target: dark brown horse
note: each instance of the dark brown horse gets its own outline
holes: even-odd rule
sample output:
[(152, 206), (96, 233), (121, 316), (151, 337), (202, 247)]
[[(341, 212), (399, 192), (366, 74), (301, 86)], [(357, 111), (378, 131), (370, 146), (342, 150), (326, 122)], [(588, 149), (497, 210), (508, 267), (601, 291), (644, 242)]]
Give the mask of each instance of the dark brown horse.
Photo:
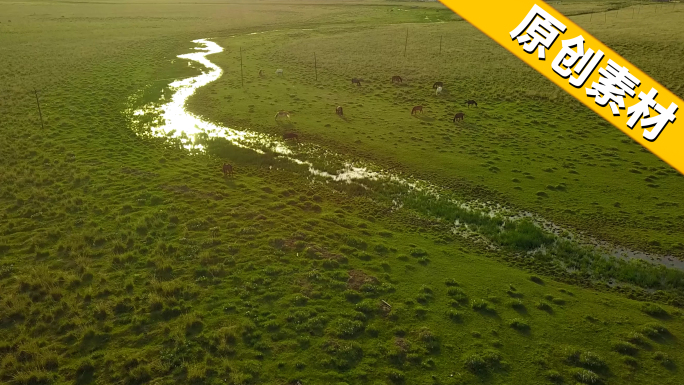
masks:
[(229, 176), (233, 176), (233, 166), (229, 164), (225, 163), (223, 165), (223, 170), (224, 176), (231, 175)]
[(439, 87), (443, 87), (443, 82), (435, 82), (433, 85), (433, 89), (435, 89)]
[(455, 121), (460, 120), (462, 121), (464, 118), (464, 116), (465, 114), (461, 112), (457, 113), (456, 113), (453, 119), (453, 122), (457, 122)]
[(412, 108), (411, 115), (415, 115), (413, 114), (419, 112), (423, 113), (423, 106), (416, 106)]
[(336, 114), (340, 116), (343, 116), (343, 110), (341, 106), (338, 106), (336, 109)]
[(352, 78), (352, 84), (358, 84), (356, 85), (361, 86), (361, 79), (359, 78)]
[(401, 77), (396, 75), (394, 76), (392, 76), (391, 81), (393, 83), (403, 83), (403, 81)]
[(298, 134), (294, 133), (286, 133), (284, 134), (283, 135), (283, 140), (291, 140), (289, 139), (295, 140), (298, 144), (299, 142)]
[(466, 102), (468, 106), (469, 107), (474, 104), (477, 108), (477, 102), (473, 100), (467, 100)]

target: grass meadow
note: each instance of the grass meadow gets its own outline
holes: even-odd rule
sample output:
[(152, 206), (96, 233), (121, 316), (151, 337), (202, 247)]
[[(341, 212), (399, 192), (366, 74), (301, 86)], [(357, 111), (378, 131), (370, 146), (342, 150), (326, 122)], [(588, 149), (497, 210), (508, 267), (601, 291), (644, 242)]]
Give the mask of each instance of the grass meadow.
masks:
[[(436, 18), (430, 11), (413, 10), (425, 13), (424, 23), (399, 23), (340, 26), (324, 25), (312, 31), (296, 30), (216, 40), (227, 50), (211, 58), (226, 70), (226, 75), (189, 101), (193, 110), (220, 123), (241, 125), (276, 133), (294, 129), (311, 141), (390, 167), (451, 187), (455, 193), (503, 203), (539, 214), (605, 240), (643, 250), (678, 255), (684, 253), (683, 228), (684, 213), (678, 194), (684, 182), (680, 174), (591, 112), (466, 22), (429, 23)], [(680, 29), (684, 8), (676, 4), (630, 7), (587, 15), (588, 2), (570, 3), (565, 11), (579, 24), (678, 95), (683, 95), (682, 73), (678, 62), (682, 44), (675, 37)], [(294, 111), (291, 126), (276, 124), (272, 115), (279, 109)], [(445, 83), (443, 94), (436, 97), (431, 85), (437, 80)], [(410, 112), (413, 105), (425, 105), (425, 114), (411, 117)], [(239, 48), (242, 48), (245, 86), (241, 88)], [(465, 121), (454, 124), (452, 119), (456, 112), (465, 112)], [(346, 118), (340, 119), (333, 113), (337, 105), (343, 106)], [(404, 84), (391, 84), (392, 75), (402, 75)], [(359, 87), (350, 83), (353, 76), (367, 80)], [(465, 100), (476, 99), (478, 107), (466, 108)], [(283, 68), (285, 75), (282, 79), (275, 76), (275, 68)], [(664, 52), (663, 56), (648, 55), (644, 52)], [(256, 76), (261, 68), (267, 76)]]
[[(275, 133), (295, 129), (306, 139), (352, 158), (372, 160), (452, 189), (454, 195), (497, 201), (532, 211), (606, 240), (675, 253), (681, 236), (680, 177), (565, 96), (438, 4), (374, 1), (252, 1), (185, 3), (157, 1), (2, 2), (0, 10), (0, 382), (11, 384), (544, 384), (682, 384), (682, 313), (675, 300), (682, 294), (574, 278), (572, 273), (447, 234), (449, 223), (425, 212), (457, 215), (447, 207), (434, 207), (418, 200), (407, 208), (390, 212), (380, 196), (356, 192), (343, 185), (310, 182), (297, 168), (279, 167), (218, 140), (212, 153), (191, 155), (161, 139), (137, 137), (123, 113), (133, 94), (145, 102), (159, 100), (171, 79), (199, 74), (197, 69), (174, 57), (191, 50), (191, 40), (208, 36), (227, 49), (209, 58), (227, 71), (222, 78), (197, 92), (188, 109), (209, 119)], [(561, 6), (583, 26), (680, 95), (678, 8), (630, 27), (614, 10), (607, 13), (606, 25), (595, 22), (611, 3), (565, 2)], [(276, 109), (294, 110), (292, 122), (279, 125), (272, 118)], [(224, 159), (236, 165), (236, 177), (224, 179), (219, 169)], [(437, 77), (446, 83), (445, 94), (435, 99), (429, 86)], [(239, 46), (243, 47), (246, 87), (239, 89)], [(446, 118), (458, 109), (466, 112), (465, 122), (455, 124)], [(413, 103), (427, 106), (424, 117), (409, 116)], [(405, 78), (405, 85), (391, 86), (388, 78), (396, 72)], [(311, 56), (317, 54), (318, 82), (312, 79)], [(410, 36), (406, 60), (401, 49), (407, 26)], [(346, 122), (334, 116), (334, 106), (344, 105)], [(475, 98), (480, 106), (468, 110), (460, 101)], [(44, 129), (37, 112), (34, 89), (39, 93)], [(441, 60), (433, 42), (444, 35)], [(369, 81), (352, 88), (352, 75)], [(284, 68), (284, 79), (274, 79), (275, 68)], [(647, 45), (659, 54), (640, 56)], [(248, 32), (282, 30), (244, 37)], [(255, 76), (262, 67), (267, 78)]]

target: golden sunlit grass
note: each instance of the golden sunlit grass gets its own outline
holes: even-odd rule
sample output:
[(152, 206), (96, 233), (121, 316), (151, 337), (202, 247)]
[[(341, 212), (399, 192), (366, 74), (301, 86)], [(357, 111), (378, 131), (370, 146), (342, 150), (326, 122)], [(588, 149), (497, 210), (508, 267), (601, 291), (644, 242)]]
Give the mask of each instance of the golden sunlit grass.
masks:
[[(0, 88), (0, 382), (14, 384), (131, 384), (154, 383), (305, 384), (526, 383), (539, 377), (564, 382), (600, 380), (607, 384), (681, 383), (681, 310), (666, 304), (667, 295), (623, 288), (611, 290), (585, 280), (584, 287), (557, 282), (553, 277), (572, 280), (542, 263), (532, 277), (508, 254), (488, 252), (471, 243), (447, 236), (441, 223), (409, 209), (390, 214), (382, 203), (342, 185), (313, 185), (295, 169), (270, 169), (228, 145), (224, 149), (236, 165), (236, 178), (222, 180), (219, 160), (205, 155), (191, 156), (158, 140), (137, 138), (122, 113), (130, 97), (148, 86), (145, 101), (158, 99), (166, 79), (197, 74), (174, 56), (190, 50), (192, 39), (215, 36), (228, 47), (225, 80), (234, 85), (235, 48), (227, 37), (255, 30), (298, 28), (334, 21), (362, 26), (424, 20), (424, 12), (447, 17), (432, 4), (390, 19), (385, 2), (357, 5), (317, 2), (311, 5), (250, 2), (227, 4), (209, 0), (196, 5), (171, 2), (0, 2), (0, 45), (3, 49)], [(336, 74), (334, 65), (322, 58), (322, 90), (309, 83), (310, 69), (304, 67), (306, 40), (292, 39), (275, 50), (288, 77), (296, 73), (297, 83), (262, 84), (258, 94), (252, 82), (247, 95), (285, 99), (286, 87), (307, 88), (295, 96), (307, 99), (311, 109), (298, 112), (326, 124), (320, 101), (334, 105), (343, 97), (357, 104), (348, 112), (366, 141), (392, 124), (394, 93), (404, 89), (381, 84), (383, 62), (363, 59), (374, 52), (363, 34), (342, 30), (360, 43), (359, 63), (339, 56), (346, 69)], [(338, 126), (323, 132), (296, 117), (296, 127), (314, 135), (325, 132), (351, 154), (355, 151)], [(337, 81), (365, 68), (379, 80), (359, 90)], [(242, 108), (252, 104), (272, 118), (271, 108), (233, 96), (234, 110), (200, 111), (249, 118)], [(378, 107), (384, 123), (371, 125), (359, 111)], [(327, 44), (347, 45), (344, 36), (318, 36), (321, 53)], [(32, 88), (39, 88), (45, 128), (41, 129)], [(392, 32), (403, 28), (390, 26), (381, 28), (377, 41), (392, 42)], [(522, 79), (533, 73), (521, 67), (519, 100), (530, 105)], [(417, 155), (406, 156), (406, 166), (418, 169)], [(480, 110), (496, 119), (487, 97)], [(417, 75), (431, 80), (434, 73), (415, 66)], [(251, 60), (270, 52), (253, 50)], [(649, 305), (629, 298), (650, 297)], [(419, 97), (406, 93), (402, 104)], [(441, 129), (436, 120), (424, 129)], [(353, 143), (361, 134), (346, 133)], [(277, 36), (264, 47), (282, 42)], [(497, 51), (482, 38), (492, 55)], [(481, 133), (480, 141), (495, 137)], [(379, 87), (367, 96), (366, 88)]]

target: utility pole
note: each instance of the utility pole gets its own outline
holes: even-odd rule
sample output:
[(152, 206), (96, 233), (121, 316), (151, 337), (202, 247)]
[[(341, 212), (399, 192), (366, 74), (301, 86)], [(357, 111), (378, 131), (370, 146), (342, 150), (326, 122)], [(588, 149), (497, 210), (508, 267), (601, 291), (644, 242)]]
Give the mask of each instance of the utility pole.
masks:
[(40, 118), (41, 122), (41, 127), (44, 131), (44, 126), (42, 116), (38, 95), (38, 91), (34, 88), (34, 92), (38, 108)]
[(241, 68), (241, 86), (244, 87), (243, 67), (242, 51), (240, 46), (240, 50)]

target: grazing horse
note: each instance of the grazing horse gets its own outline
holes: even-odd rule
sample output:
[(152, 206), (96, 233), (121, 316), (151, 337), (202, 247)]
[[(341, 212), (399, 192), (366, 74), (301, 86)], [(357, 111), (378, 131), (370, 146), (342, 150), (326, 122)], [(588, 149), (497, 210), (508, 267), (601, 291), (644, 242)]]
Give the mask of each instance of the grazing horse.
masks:
[(435, 82), (433, 85), (433, 89), (435, 89), (439, 87), (443, 87), (443, 82)]
[(359, 78), (352, 78), (351, 82), (353, 83), (351, 84), (358, 84), (356, 85), (361, 86), (361, 79)]
[(440, 86), (436, 88), (435, 94), (438, 95), (441, 93), (443, 88)]
[(456, 113), (453, 119), (453, 122), (456, 122), (456, 120), (461, 120), (461, 122), (464, 118), (464, 116), (465, 114), (461, 112), (457, 113)]
[(338, 106), (336, 109), (336, 114), (340, 116), (343, 116), (343, 110), (341, 106)]
[(292, 139), (299, 143), (299, 139), (297, 134), (295, 133), (286, 133), (284, 134), (283, 135), (283, 140), (287, 140)]
[(276, 73), (277, 76), (283, 76), (283, 70), (281, 69), (277, 69), (275, 73)]
[(467, 100), (466, 102), (468, 106), (469, 107), (474, 104), (477, 108), (477, 102), (473, 100)]
[(423, 113), (423, 106), (417, 106), (413, 107), (413, 108), (411, 112), (411, 115), (413, 115), (419, 111), (422, 113)]
[(391, 81), (393, 83), (403, 83), (402, 77), (394, 75), (396, 76), (392, 76)]
[(276, 121), (279, 117), (287, 117), (289, 120), (290, 116), (289, 112), (281, 110), (276, 113), (275, 117)]
[(223, 170), (224, 176), (231, 175), (229, 176), (233, 176), (233, 166), (230, 164), (224, 163), (223, 166)]

